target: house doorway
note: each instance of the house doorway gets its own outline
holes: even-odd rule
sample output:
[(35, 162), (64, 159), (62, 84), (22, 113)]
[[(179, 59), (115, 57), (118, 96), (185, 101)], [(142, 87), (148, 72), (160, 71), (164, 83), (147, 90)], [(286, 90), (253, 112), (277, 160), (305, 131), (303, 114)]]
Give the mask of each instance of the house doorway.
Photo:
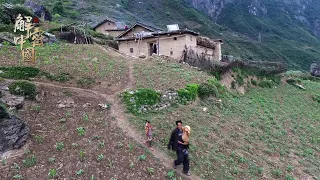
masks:
[(156, 54), (158, 54), (158, 48), (156, 42), (152, 42), (154, 43), (149, 43), (149, 56), (153, 56), (151, 55), (155, 53)]

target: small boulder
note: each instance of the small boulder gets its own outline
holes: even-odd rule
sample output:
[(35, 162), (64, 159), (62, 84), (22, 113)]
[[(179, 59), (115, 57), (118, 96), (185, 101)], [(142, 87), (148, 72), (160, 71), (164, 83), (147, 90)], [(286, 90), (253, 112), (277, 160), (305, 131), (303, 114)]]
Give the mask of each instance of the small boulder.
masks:
[(56, 36), (52, 34), (45, 32), (47, 33), (44, 33), (43, 43), (46, 43), (51, 44), (56, 42), (57, 40), (56, 41)]
[(21, 120), (15, 116), (11, 115), (9, 115), (6, 111), (4, 107), (0, 106), (0, 154), (4, 153), (10, 150), (17, 149), (18, 149), (25, 145), (27, 140), (29, 136), (29, 129), (25, 123)]
[(6, 105), (10, 108), (13, 108), (17, 110), (21, 109), (23, 107), (25, 98), (22, 96), (17, 96), (9, 94), (7, 94), (5, 95), (0, 100), (0, 101)]
[(314, 63), (312, 63), (310, 67), (310, 73), (311, 75), (316, 77), (320, 77), (320, 66), (318, 64)]
[(140, 53), (139, 58), (144, 58), (142, 59), (146, 58), (146, 55), (142, 53)]

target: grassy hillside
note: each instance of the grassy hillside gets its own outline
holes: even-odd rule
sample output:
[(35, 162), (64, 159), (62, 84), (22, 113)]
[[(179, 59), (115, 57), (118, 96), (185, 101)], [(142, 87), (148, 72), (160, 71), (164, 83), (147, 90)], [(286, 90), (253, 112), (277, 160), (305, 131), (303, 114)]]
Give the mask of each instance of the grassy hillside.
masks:
[[(287, 63), (291, 69), (299, 69), (308, 70), (310, 65), (314, 61), (319, 62), (320, 48), (320, 44), (319, 40), (313, 36), (305, 25), (295, 19), (291, 8), (272, 0), (264, 2), (268, 10), (267, 16), (255, 16), (248, 13), (248, 1), (237, 1), (237, 3), (227, 4), (223, 10), (217, 25), (203, 12), (198, 11), (193, 8), (185, 0), (171, 0), (155, 1), (141, 0), (137, 1), (119, 0), (93, 0), (87, 1), (65, 0), (60, 0), (52, 1), (42, 0), (41, 2), (49, 8), (53, 14), (61, 14), (61, 18), (53, 17), (57, 21), (61, 21), (65, 23), (77, 21), (91, 24), (95, 24), (107, 17), (111, 17), (125, 22), (130, 25), (134, 24), (136, 21), (140, 21), (158, 26), (166, 30), (165, 25), (175, 23), (179, 24), (181, 28), (188, 28), (199, 32), (204, 35), (214, 38), (222, 38), (224, 41), (223, 50), (223, 54), (232, 55), (236, 57), (244, 59), (270, 61), (279, 61)], [(318, 14), (311, 7), (307, 13), (310, 18), (314, 17)], [(258, 38), (259, 32), (261, 33), (262, 43), (258, 43)]]
[[(320, 154), (319, 138), (320, 116), (320, 103), (313, 99), (320, 88), (320, 83), (309, 81), (303, 81), (306, 91), (301, 90), (289, 84), (284, 84), (274, 88), (254, 88), (244, 95), (229, 94), (222, 97), (222, 104), (218, 104), (215, 100), (200, 100), (186, 106), (178, 105), (163, 111), (129, 117), (132, 124), (142, 132), (141, 125), (145, 120), (150, 120), (156, 129), (154, 133), (157, 146), (167, 152), (166, 147), (171, 130), (175, 128), (174, 122), (181, 119), (185, 125), (191, 125), (191, 147), (190, 151), (192, 172), (205, 179), (259, 179), (263, 178), (280, 179), (298, 179), (319, 178)], [(169, 72), (161, 76), (167, 80), (173, 85), (176, 81)], [(145, 78), (143, 87), (155, 88)], [(157, 87), (168, 84), (157, 80)], [(149, 74), (149, 78), (153, 79), (159, 76)], [(142, 80), (144, 75), (139, 75), (137, 79)], [(164, 68), (174, 73), (175, 69)], [(174, 153), (169, 152), (172, 158), (176, 157)], [(154, 63), (156, 69), (161, 68)], [(204, 108), (209, 109), (204, 112)]]

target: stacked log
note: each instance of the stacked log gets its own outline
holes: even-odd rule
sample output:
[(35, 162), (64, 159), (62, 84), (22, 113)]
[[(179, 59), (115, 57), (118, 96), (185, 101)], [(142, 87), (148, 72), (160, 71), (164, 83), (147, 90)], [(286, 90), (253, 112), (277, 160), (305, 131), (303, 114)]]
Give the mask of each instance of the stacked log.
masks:
[(198, 36), (196, 40), (197, 41), (197, 45), (212, 49), (215, 49), (216, 45), (216, 43), (212, 40), (207, 37), (199, 36)]

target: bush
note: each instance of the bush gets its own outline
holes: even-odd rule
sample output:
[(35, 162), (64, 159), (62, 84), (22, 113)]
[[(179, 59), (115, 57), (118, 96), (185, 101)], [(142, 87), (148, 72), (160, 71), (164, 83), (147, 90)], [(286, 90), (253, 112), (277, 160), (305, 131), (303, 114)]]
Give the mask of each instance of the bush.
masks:
[(257, 84), (258, 84), (256, 80), (252, 79), (251, 80), (251, 84), (255, 86), (257, 86)]
[(195, 100), (198, 94), (199, 85), (197, 84), (188, 84), (187, 87), (182, 89), (178, 90), (178, 94), (181, 101), (182, 102)]
[(238, 74), (236, 80), (236, 81), (239, 86), (243, 86), (244, 84), (244, 79), (242, 75)]
[(63, 2), (60, 0), (58, 1), (56, 1), (53, 6), (52, 13), (55, 14), (60, 14), (61, 15), (65, 13), (65, 8)]
[(262, 81), (258, 84), (258, 85), (263, 88), (272, 88), (272, 82), (268, 80), (264, 80)]
[(13, 33), (14, 27), (14, 26), (10, 24), (10, 25), (1, 24), (0, 27), (0, 32), (8, 32)]
[(320, 103), (320, 94), (316, 94), (318, 95), (314, 95), (312, 98), (313, 100), (319, 103)]
[(199, 87), (199, 96), (200, 98), (204, 98), (212, 96), (217, 97), (218, 95), (218, 89), (215, 85), (207, 83), (202, 83)]
[(29, 82), (25, 81), (17, 81), (13, 83), (9, 86), (9, 91), (11, 94), (23, 96), (28, 99), (34, 99), (36, 95), (36, 86), (33, 84)]
[(219, 93), (217, 94), (221, 95), (219, 94), (224, 94), (226, 92), (226, 88), (215, 78), (212, 78), (208, 80), (208, 84), (211, 84), (217, 87)]
[(39, 73), (41, 71), (37, 68), (31, 67), (0, 67), (0, 70), (4, 72), (0, 74), (0, 77), (4, 78), (17, 79), (21, 79), (26, 80), (30, 78), (36, 77)]
[(130, 112), (135, 113), (138, 111), (141, 106), (146, 105), (153, 105), (158, 103), (159, 101), (160, 103), (160, 94), (154, 90), (153, 89), (145, 88), (141, 88), (143, 89), (138, 89), (134, 92), (135, 91), (126, 91), (123, 96), (123, 99), (127, 107)]

